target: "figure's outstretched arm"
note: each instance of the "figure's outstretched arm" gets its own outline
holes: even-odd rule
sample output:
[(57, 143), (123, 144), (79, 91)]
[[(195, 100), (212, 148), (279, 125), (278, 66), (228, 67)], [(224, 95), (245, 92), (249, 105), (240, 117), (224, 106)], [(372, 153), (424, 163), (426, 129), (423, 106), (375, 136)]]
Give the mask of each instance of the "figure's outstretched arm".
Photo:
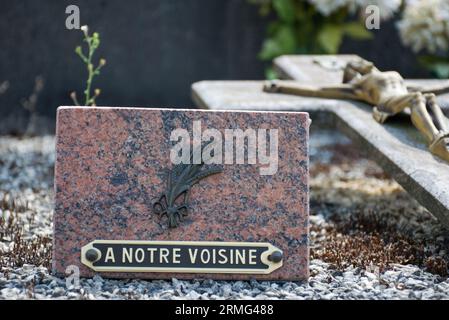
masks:
[(282, 93), (301, 96), (310, 97), (324, 98), (335, 99), (346, 99), (361, 100), (361, 98), (355, 94), (354, 86), (350, 84), (342, 84), (334, 86), (313, 86), (303, 85), (290, 81), (275, 80), (273, 81), (267, 81), (264, 85), (264, 91), (274, 93)]
[(444, 84), (442, 85), (433, 85), (424, 87), (420, 86), (407, 86), (407, 89), (412, 92), (418, 92), (418, 91), (424, 94), (428, 94), (432, 93), (436, 95), (445, 94), (445, 93), (449, 93), (449, 84)]

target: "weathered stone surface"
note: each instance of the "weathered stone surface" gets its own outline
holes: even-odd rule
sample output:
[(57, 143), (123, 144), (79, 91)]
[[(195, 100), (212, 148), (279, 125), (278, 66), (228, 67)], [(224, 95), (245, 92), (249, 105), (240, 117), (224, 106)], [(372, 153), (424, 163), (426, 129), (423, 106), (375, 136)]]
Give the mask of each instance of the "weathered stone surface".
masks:
[[(309, 83), (313, 83), (317, 85), (333, 85), (340, 82), (343, 77), (342, 67), (349, 61), (360, 58), (356, 55), (338, 55), (338, 59), (334, 59), (330, 60), (328, 55), (286, 55), (276, 58), (274, 61), (274, 68), (283, 79), (293, 79), (297, 81), (303, 81)], [(327, 69), (323, 70), (323, 62)], [(333, 61), (330, 64), (329, 61)]]
[[(414, 197), (444, 224), (449, 228), (449, 164), (433, 156), (428, 150), (418, 131), (411, 125), (407, 115), (397, 117), (382, 125), (373, 120), (370, 106), (360, 103), (349, 101), (300, 97), (278, 94), (270, 94), (262, 92), (263, 81), (204, 81), (193, 84), (192, 89), (193, 99), (199, 107), (215, 110), (268, 110), (305, 111), (310, 113), (312, 120), (312, 128), (325, 127), (333, 127), (348, 135), (355, 143), (359, 144), (366, 156), (376, 161)], [(290, 77), (296, 77), (297, 81), (310, 84), (333, 84), (340, 81), (342, 74), (341, 70), (325, 70), (312, 61), (316, 56), (287, 56), (276, 59), (275, 65), (278, 70), (283, 70), (282, 75)], [(423, 80), (406, 80), (410, 84), (418, 84), (423, 86), (447, 83), (447, 81)], [(439, 103), (444, 107), (447, 95), (439, 96)], [(352, 56), (345, 56), (344, 59), (348, 59)], [(301, 71), (308, 70), (311, 74)]]
[[(162, 109), (61, 107), (58, 111), (55, 184), (56, 192), (54, 222), (54, 239), (53, 272), (61, 275), (69, 265), (79, 266), (82, 276), (94, 276), (94, 272), (80, 263), (80, 248), (95, 239), (112, 240), (223, 241), (236, 242), (269, 242), (283, 251), (284, 258), (282, 267), (267, 275), (175, 273), (100, 273), (104, 277), (175, 278), (253, 279), (276, 280), (305, 280), (308, 276), (308, 136), (309, 119), (307, 113), (237, 112), (181, 111)], [(170, 140), (171, 130), (181, 127), (191, 132), (193, 120), (201, 120), (203, 129), (214, 128), (222, 132), (226, 129), (240, 128), (267, 129), (279, 129), (279, 160), (277, 173), (273, 175), (260, 175), (261, 164), (224, 164), (222, 173), (207, 177), (191, 189), (188, 214), (177, 228), (168, 228), (167, 221), (153, 213), (153, 204), (165, 189), (168, 170), (172, 167), (170, 160), (170, 150), (173, 144)]]

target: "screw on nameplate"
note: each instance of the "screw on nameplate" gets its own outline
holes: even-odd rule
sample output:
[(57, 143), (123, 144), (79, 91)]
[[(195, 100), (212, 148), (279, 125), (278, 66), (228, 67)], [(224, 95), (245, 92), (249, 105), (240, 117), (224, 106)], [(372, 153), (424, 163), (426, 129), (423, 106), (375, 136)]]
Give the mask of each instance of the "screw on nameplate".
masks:
[(90, 262), (95, 262), (100, 259), (100, 251), (92, 248), (92, 249), (87, 250), (85, 254), (85, 258)]
[(268, 260), (274, 262), (274, 263), (278, 263), (282, 261), (283, 257), (283, 253), (280, 251), (274, 251), (273, 253), (268, 256)]

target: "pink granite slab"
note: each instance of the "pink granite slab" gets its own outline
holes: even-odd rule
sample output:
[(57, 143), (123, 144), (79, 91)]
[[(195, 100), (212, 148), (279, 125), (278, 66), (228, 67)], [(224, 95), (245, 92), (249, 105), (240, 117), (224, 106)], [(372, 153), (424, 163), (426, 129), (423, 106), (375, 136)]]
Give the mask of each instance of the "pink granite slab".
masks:
[[(53, 273), (61, 275), (69, 265), (78, 265), (82, 276), (92, 277), (96, 273), (81, 263), (80, 254), (81, 247), (96, 239), (113, 240), (161, 240), (259, 242), (269, 242), (284, 252), (283, 266), (271, 274), (263, 275), (179, 273), (100, 273), (102, 277), (163, 279), (173, 277), (181, 279), (202, 278), (245, 280), (249, 279), (272, 280), (305, 280), (308, 276), (308, 213), (309, 209), (308, 180), (308, 138), (309, 118), (307, 113), (297, 112), (234, 112), (129, 108), (59, 107), (57, 115), (57, 138), (56, 153)], [(177, 228), (168, 228), (167, 223), (153, 212), (152, 206), (164, 190), (166, 173), (172, 166), (170, 159), (170, 150), (173, 144), (169, 139), (172, 129), (183, 128), (191, 132), (193, 120), (202, 120), (203, 129), (212, 128), (221, 130), (238, 128), (269, 129), (277, 128), (279, 132), (279, 161), (277, 174), (271, 175), (259, 175), (259, 164), (223, 165), (223, 173), (211, 176), (203, 180), (190, 190), (190, 212)]]

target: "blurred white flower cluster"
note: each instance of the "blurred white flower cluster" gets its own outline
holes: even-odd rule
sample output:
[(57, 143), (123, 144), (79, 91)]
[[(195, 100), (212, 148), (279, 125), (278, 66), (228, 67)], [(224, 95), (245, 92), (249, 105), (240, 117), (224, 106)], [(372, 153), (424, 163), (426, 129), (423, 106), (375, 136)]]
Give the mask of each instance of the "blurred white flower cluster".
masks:
[(314, 6), (322, 15), (327, 16), (342, 8), (346, 8), (352, 13), (358, 12), (364, 15), (366, 6), (374, 5), (379, 8), (380, 19), (385, 20), (391, 18), (395, 12), (397, 12), (401, 6), (402, 0), (308, 0), (308, 2)]
[(449, 48), (449, 0), (415, 0), (413, 1), (408, 1), (401, 20), (398, 24), (401, 38), (404, 44), (410, 46), (415, 53), (422, 50), (426, 50), (432, 53), (436, 53), (440, 51), (447, 51)]
[(349, 7), (347, 6), (351, 3), (355, 1), (353, 0), (308, 0), (308, 2), (314, 6), (322, 15), (327, 16), (328, 16), (339, 9), (345, 7)]

